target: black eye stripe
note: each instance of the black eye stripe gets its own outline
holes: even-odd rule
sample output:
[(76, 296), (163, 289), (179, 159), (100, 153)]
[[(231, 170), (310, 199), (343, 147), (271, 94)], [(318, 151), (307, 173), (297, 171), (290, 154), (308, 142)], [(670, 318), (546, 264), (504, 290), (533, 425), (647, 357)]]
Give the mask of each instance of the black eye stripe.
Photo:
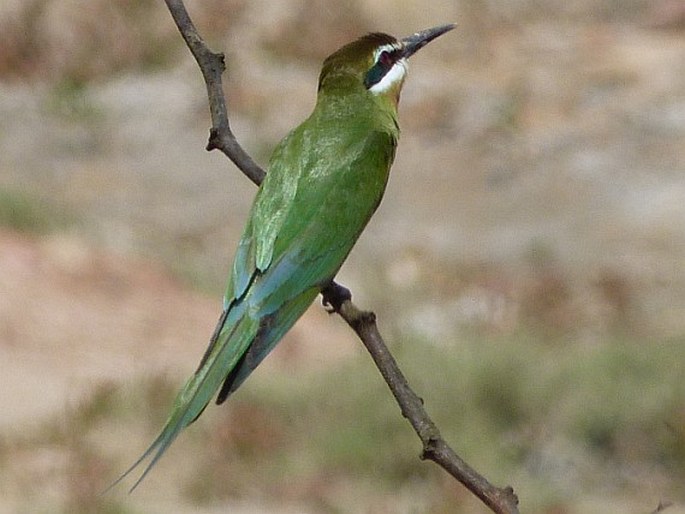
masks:
[(367, 73), (365, 77), (364, 83), (367, 89), (381, 81), (382, 79), (393, 66), (400, 57), (400, 49), (393, 49), (391, 50), (383, 50), (378, 56), (374, 65)]

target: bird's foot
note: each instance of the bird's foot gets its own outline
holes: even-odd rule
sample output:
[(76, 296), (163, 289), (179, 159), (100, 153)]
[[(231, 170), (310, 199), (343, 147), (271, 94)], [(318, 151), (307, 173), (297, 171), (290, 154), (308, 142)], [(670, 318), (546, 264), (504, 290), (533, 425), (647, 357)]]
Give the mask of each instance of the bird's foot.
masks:
[(322, 304), (329, 313), (339, 312), (344, 302), (351, 300), (352, 296), (350, 290), (332, 280), (321, 292), (322, 296)]

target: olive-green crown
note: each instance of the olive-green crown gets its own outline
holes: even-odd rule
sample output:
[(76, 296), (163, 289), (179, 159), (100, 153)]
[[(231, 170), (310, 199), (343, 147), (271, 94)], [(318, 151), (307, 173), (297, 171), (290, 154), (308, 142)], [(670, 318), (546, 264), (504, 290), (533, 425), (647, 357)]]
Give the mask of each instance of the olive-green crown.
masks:
[(400, 40), (390, 35), (378, 32), (366, 35), (342, 47), (325, 59), (319, 78), (319, 90), (347, 88), (359, 89), (364, 88), (374, 93), (383, 93), (393, 90), (397, 95), (402, 84), (407, 67), (406, 60), (418, 50), (432, 40), (454, 28), (453, 23), (421, 31)]

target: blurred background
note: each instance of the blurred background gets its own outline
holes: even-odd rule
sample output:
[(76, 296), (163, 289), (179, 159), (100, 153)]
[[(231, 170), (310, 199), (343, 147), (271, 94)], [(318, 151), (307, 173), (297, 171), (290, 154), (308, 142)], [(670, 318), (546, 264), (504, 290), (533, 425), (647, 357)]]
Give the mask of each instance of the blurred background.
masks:
[[(403, 135), (384, 202), (338, 277), (353, 290), (357, 305), (377, 311), (381, 329), (415, 389), (455, 450), (494, 483), (514, 486), (525, 512), (555, 514), (685, 512), (685, 3), (681, 0), (588, 0), (354, 1), (338, 4), (316, 0), (189, 0), (190, 14), (212, 48), (227, 53), (226, 88), (234, 132), (259, 163), (266, 163), (272, 146), (312, 110), (321, 60), (341, 45), (371, 30), (401, 35), (455, 20), (459, 29), (435, 41), (413, 59), (400, 110)], [(202, 79), (161, 0), (4, 0), (0, 5), (0, 472), (0, 512), (209, 513), (419, 513), (488, 512), (437, 466), (419, 461), (420, 445), (361, 345), (344, 323), (315, 304), (267, 361), (225, 406), (209, 409), (175, 444), (133, 496), (122, 486), (103, 496), (99, 493), (141, 454), (162, 426), (176, 390), (195, 369), (219, 314), (224, 280), (255, 189), (220, 153), (204, 151), (210, 123)]]

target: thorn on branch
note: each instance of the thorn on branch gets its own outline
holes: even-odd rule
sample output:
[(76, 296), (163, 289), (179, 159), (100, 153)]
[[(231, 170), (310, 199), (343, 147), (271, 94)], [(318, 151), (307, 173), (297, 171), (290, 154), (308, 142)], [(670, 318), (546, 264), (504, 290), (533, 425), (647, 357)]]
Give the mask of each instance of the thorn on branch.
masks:
[(220, 137), (219, 132), (217, 128), (211, 127), (208, 142), (206, 148), (207, 151), (211, 151), (215, 149), (220, 149)]

